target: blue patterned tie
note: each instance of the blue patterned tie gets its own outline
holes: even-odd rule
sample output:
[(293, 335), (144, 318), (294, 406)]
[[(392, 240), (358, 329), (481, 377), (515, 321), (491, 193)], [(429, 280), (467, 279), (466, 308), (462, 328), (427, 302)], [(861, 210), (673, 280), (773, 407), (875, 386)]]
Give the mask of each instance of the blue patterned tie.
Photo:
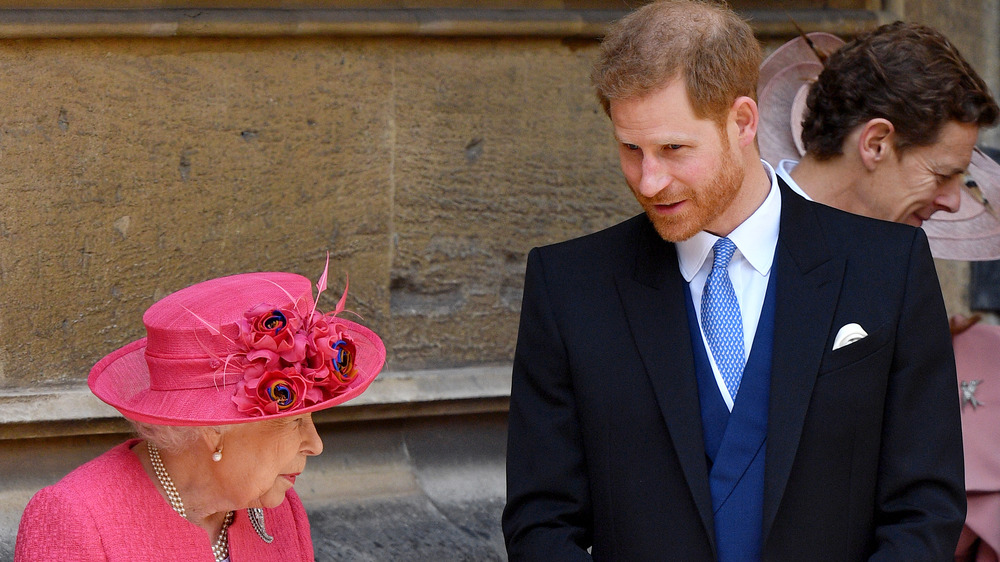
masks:
[(727, 238), (720, 238), (715, 245), (713, 265), (705, 284), (701, 302), (702, 326), (711, 351), (732, 399), (735, 401), (745, 363), (743, 329), (739, 305), (727, 269), (736, 248), (735, 244)]

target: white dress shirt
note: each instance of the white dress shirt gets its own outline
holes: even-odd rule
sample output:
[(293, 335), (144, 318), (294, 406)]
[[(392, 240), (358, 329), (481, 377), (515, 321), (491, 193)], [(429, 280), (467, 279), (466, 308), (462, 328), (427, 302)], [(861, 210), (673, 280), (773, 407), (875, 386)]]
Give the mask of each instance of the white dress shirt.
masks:
[(775, 170), (776, 174), (788, 184), (791, 189), (806, 199), (811, 201), (813, 200), (795, 181), (790, 174), (798, 163), (798, 161), (789, 159), (782, 159)]
[[(763, 203), (746, 220), (727, 236), (737, 248), (727, 268), (739, 304), (743, 325), (745, 359), (749, 356), (764, 300), (773, 262), (779, 231), (781, 200), (775, 172), (768, 163), (761, 160), (771, 182), (771, 188)], [(688, 283), (699, 325), (701, 327), (701, 301), (705, 282), (712, 268), (712, 260), (708, 258), (719, 236), (702, 231), (687, 240), (677, 243), (679, 267), (682, 275)], [(702, 337), (718, 386), (728, 408), (732, 410), (734, 401), (730, 395), (702, 330)]]

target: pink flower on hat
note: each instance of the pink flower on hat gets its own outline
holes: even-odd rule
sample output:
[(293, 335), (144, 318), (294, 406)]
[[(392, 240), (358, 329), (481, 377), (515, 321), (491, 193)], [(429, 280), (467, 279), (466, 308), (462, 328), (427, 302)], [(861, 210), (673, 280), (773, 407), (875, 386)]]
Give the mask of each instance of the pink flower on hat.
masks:
[(336, 322), (334, 318), (324, 316), (314, 323), (309, 335), (309, 367), (318, 372), (324, 372), (333, 378), (330, 384), (341, 385), (349, 384), (355, 377), (357, 373), (355, 366), (356, 347), (343, 325)]
[[(245, 313), (237, 343), (242, 348), (242, 352), (234, 355), (238, 360), (234, 363), (243, 365), (243, 379), (237, 385), (233, 400), (240, 412), (255, 415), (268, 415), (316, 403), (333, 396), (333, 392), (325, 392), (327, 373), (317, 373), (309, 368), (315, 354), (310, 346), (309, 337), (313, 322), (304, 323), (295, 308), (261, 304)], [(313, 317), (324, 318), (320, 313), (314, 313)]]
[[(334, 312), (325, 314), (314, 310), (304, 310), (301, 302), (282, 304), (262, 303), (245, 312), (238, 323), (239, 335), (234, 342), (239, 349), (227, 359), (226, 364), (242, 369), (242, 379), (238, 382), (232, 399), (241, 413), (253, 415), (269, 415), (322, 402), (342, 394), (356, 377), (355, 357), (358, 349), (350, 336), (347, 324), (336, 319), (336, 314), (343, 310), (347, 287)], [(321, 294), (326, 287), (326, 269), (317, 286)]]
[(280, 355), (282, 359), (292, 363), (304, 360), (306, 340), (301, 328), (303, 323), (297, 312), (291, 306), (277, 307), (267, 304), (260, 304), (244, 314), (244, 320), (240, 328), (240, 337), (243, 343), (251, 350), (267, 350)]
[(237, 383), (237, 390), (234, 395), (233, 400), (241, 412), (259, 415), (270, 415), (297, 408), (304, 404), (310, 384), (298, 370), (292, 367), (287, 367), (282, 369), (265, 371), (260, 377), (245, 379)]
[(357, 352), (356, 346), (352, 339), (344, 333), (340, 333), (337, 340), (331, 342), (331, 348), (333, 351), (333, 355), (330, 361), (331, 366), (331, 370), (341, 383), (346, 384), (350, 383), (357, 375), (357, 370), (355, 364), (355, 360)]

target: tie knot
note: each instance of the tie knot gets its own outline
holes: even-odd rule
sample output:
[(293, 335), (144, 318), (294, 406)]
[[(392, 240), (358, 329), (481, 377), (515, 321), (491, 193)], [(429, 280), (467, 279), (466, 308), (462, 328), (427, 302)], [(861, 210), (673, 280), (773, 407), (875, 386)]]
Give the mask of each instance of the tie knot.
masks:
[(714, 246), (714, 250), (713, 269), (718, 268), (726, 268), (733, 256), (736, 248), (735, 244), (729, 239), (724, 237), (719, 239)]

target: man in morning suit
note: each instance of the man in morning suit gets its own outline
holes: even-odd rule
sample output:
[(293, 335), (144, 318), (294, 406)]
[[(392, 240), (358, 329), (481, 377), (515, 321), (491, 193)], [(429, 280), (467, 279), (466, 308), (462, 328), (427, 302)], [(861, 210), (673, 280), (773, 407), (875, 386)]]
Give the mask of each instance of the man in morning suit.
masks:
[[(954, 213), (959, 209), (961, 191), (981, 127), (995, 126), (1000, 112), (984, 81), (945, 36), (933, 28), (915, 23), (895, 22), (865, 33), (828, 55), (823, 69), (810, 88), (801, 122), (801, 143), (806, 152), (799, 161), (784, 158), (776, 162), (776, 173), (801, 195), (856, 214), (919, 226), (937, 212)], [(789, 116), (787, 112), (773, 123), (763, 123), (762, 128), (774, 127), (789, 130)], [(947, 255), (954, 255), (958, 250), (949, 248)], [(957, 232), (949, 237), (962, 238)]]
[(508, 495), (502, 524), (511, 561), (764, 561), (947, 560), (952, 556), (965, 514), (960, 421), (947, 319), (925, 235), (919, 229), (847, 214), (806, 200), (792, 192), (759, 157), (755, 139), (759, 116), (754, 97), (761, 52), (748, 25), (719, 4), (680, 0), (648, 4), (617, 23), (605, 37), (593, 75), (598, 94), (612, 122), (625, 178), (645, 213), (599, 233), (530, 251), (513, 372), (507, 466)]

